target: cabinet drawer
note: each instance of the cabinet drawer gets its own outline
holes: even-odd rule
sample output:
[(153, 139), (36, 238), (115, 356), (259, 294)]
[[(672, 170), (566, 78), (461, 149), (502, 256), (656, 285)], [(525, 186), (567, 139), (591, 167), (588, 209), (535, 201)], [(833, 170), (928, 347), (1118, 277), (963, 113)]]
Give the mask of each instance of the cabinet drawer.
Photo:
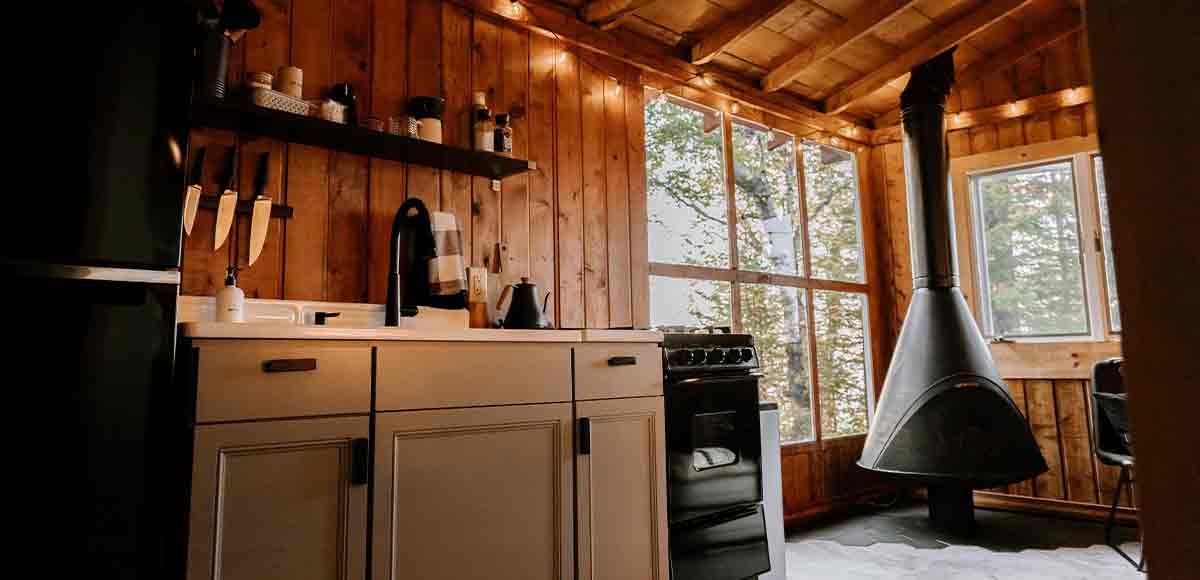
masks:
[(657, 344), (645, 343), (596, 343), (579, 345), (575, 349), (575, 376), (576, 384), (575, 399), (580, 400), (616, 398), (638, 396), (661, 396), (663, 392), (662, 350)]
[(197, 382), (196, 413), (198, 422), (214, 422), (251, 419), (366, 413), (370, 410), (371, 380), (371, 349), (367, 344), (323, 343), (307, 341), (226, 341), (198, 341), (199, 357)]
[(379, 346), (377, 357), (376, 410), (400, 410), (487, 406), (494, 405), (562, 402), (571, 400), (570, 344), (532, 343), (410, 342)]

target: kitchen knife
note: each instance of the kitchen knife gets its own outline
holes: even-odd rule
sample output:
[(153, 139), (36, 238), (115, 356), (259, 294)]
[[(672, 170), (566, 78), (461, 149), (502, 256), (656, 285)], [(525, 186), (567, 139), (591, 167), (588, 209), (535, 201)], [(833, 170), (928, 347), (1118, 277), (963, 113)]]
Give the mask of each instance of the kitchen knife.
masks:
[(190, 183), (186, 186), (184, 203), (183, 222), (185, 234), (190, 236), (198, 208), (199, 201), (202, 194), (202, 179), (206, 148), (202, 146), (196, 150), (192, 169)]
[(270, 153), (265, 152), (259, 155), (256, 171), (254, 187), (255, 196), (252, 213), (249, 252), (249, 265), (253, 265), (263, 250), (268, 228), (272, 204), (272, 199), (264, 194), (268, 176)]
[(237, 146), (231, 146), (227, 162), (225, 181), (226, 186), (219, 199), (214, 237), (214, 250), (220, 249), (226, 240), (232, 224), (237, 203), (237, 193), (235, 189), (235, 182), (237, 178), (238, 168)]

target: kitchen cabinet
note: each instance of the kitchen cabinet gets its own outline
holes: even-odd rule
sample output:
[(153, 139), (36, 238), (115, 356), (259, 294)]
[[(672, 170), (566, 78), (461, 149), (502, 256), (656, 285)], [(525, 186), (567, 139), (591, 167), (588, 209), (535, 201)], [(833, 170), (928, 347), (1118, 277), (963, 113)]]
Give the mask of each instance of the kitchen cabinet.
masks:
[(374, 580), (423, 579), (567, 580), (574, 577), (573, 549), (571, 403), (557, 403), (377, 413), (376, 424), (373, 572)]
[(579, 440), (576, 462), (578, 580), (612, 580), (633, 578), (668, 580), (665, 466), (664, 403), (661, 396), (576, 402), (576, 411)]
[(368, 503), (367, 476), (369, 416), (357, 416), (200, 425), (196, 426), (187, 571), (187, 580), (259, 580), (264, 578), (313, 579), (359, 579), (365, 576)]

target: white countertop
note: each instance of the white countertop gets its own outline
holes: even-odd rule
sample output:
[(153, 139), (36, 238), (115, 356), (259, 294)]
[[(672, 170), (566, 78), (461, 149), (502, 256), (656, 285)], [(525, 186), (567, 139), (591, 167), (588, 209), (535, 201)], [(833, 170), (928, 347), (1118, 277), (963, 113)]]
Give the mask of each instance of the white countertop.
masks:
[(180, 325), (181, 335), (192, 338), (219, 339), (336, 340), (415, 341), (494, 342), (661, 342), (662, 334), (656, 331), (638, 330), (521, 330), (495, 329), (414, 329), (374, 327), (366, 328), (303, 325), (282, 323), (265, 323), (185, 322)]

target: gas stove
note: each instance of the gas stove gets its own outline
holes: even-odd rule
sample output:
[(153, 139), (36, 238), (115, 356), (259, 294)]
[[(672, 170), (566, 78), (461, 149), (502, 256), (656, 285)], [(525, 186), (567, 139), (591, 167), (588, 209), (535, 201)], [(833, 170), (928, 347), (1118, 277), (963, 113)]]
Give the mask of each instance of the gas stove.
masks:
[(665, 373), (669, 376), (680, 374), (752, 372), (760, 368), (753, 337), (749, 335), (722, 333), (669, 333), (664, 335), (663, 346)]

